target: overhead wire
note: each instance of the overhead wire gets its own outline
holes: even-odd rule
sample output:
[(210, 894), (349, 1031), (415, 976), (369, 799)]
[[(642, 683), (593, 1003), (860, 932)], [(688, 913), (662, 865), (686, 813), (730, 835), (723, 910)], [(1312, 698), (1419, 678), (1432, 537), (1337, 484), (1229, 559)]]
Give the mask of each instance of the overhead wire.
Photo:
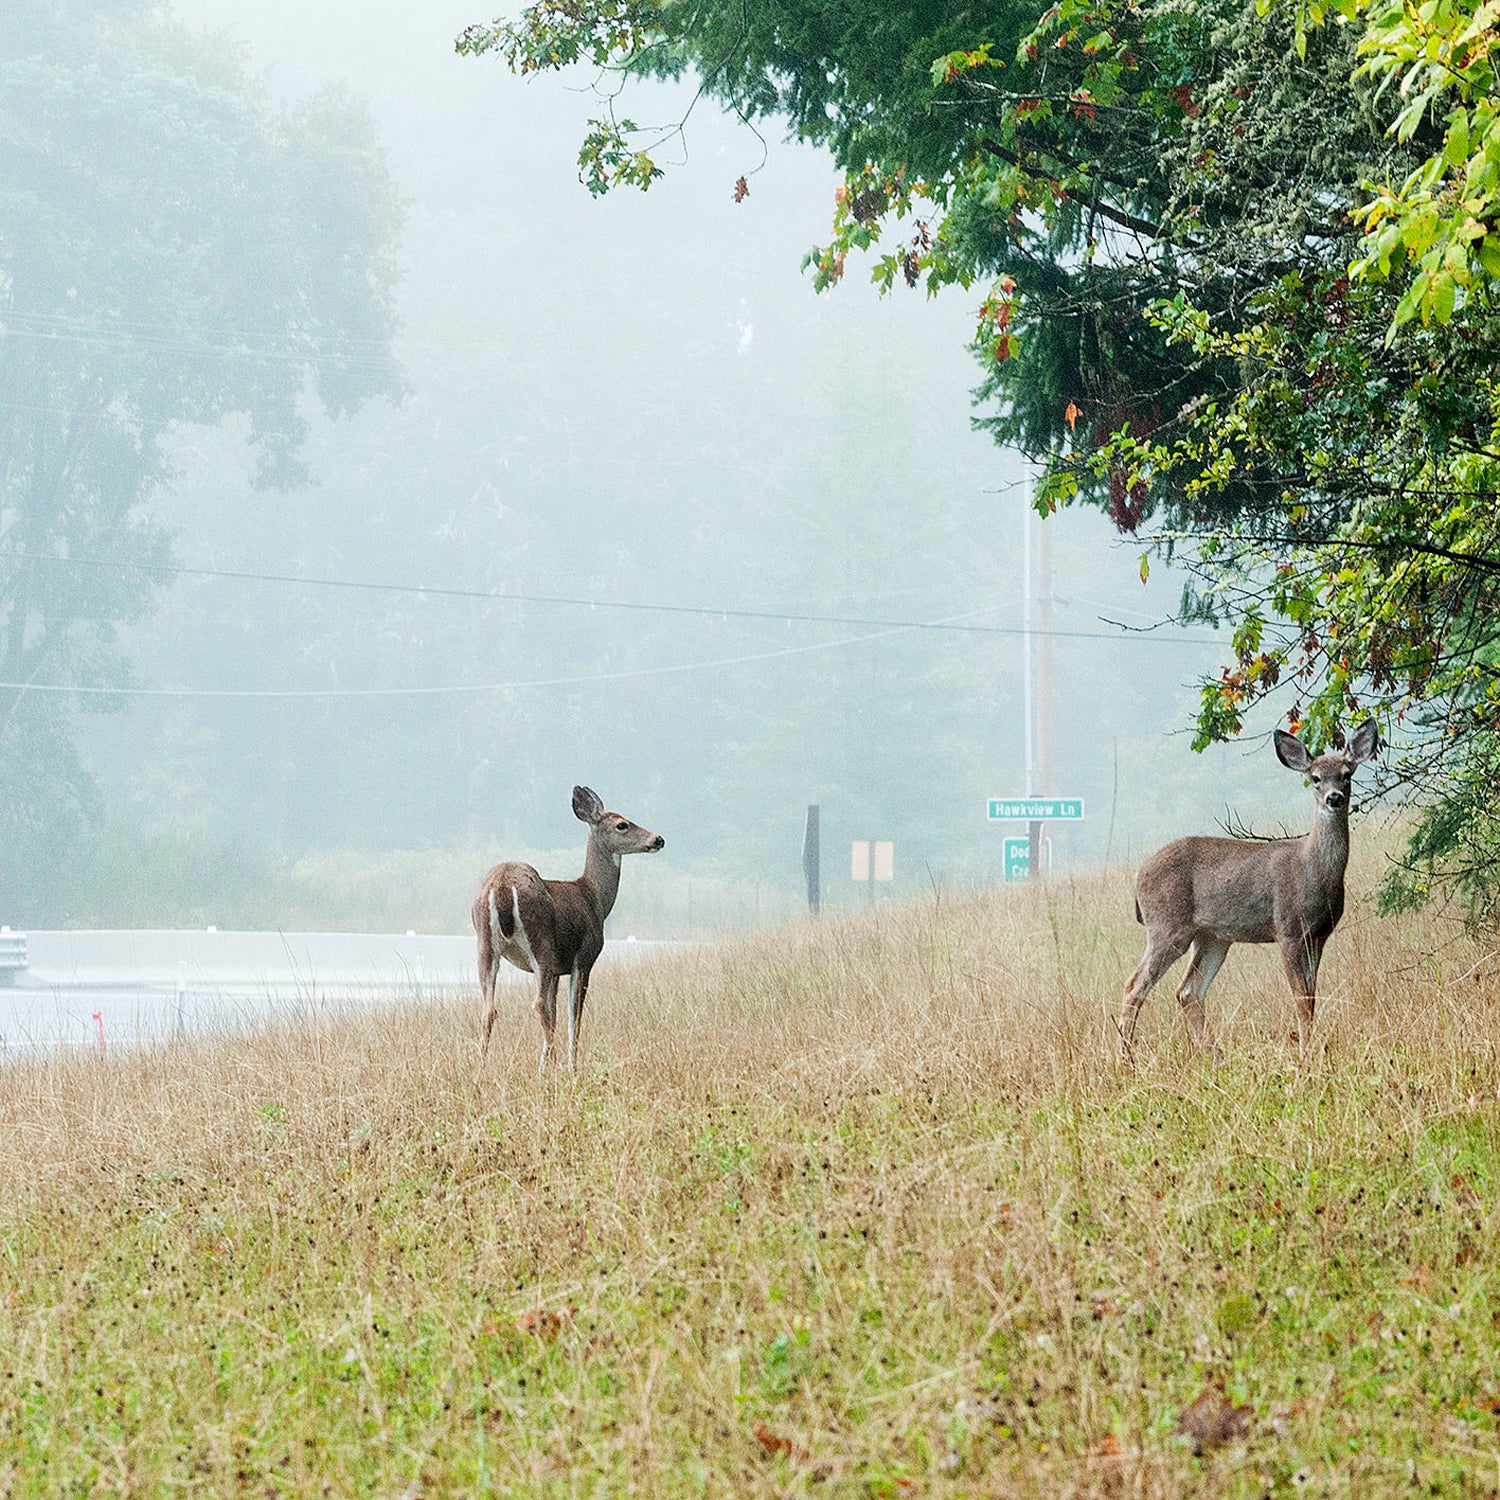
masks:
[[(703, 618), (864, 629), (870, 633), (729, 657), (612, 672), (510, 682), (389, 688), (254, 689), (147, 688), (55, 683), (0, 683), (1, 689), (97, 696), (239, 698), (347, 698), (478, 693), (585, 684), (742, 665), (855, 645), (897, 634), (928, 631), (1008, 636), (1024, 635), (1024, 627), (972, 624), (973, 616), (990, 612), (985, 608), (934, 620), (887, 620), (868, 617), (781, 610), (758, 610), (726, 605), (688, 605), (405, 584), (166, 564), (141, 564), (101, 558), (64, 558), (46, 554), (12, 553), (11, 561), (104, 567), (171, 576), (195, 577), (358, 592)], [(131, 345), (146, 352), (213, 355), (387, 366), (395, 362), (383, 352), (384, 340), (315, 334), (307, 347), (289, 347), (281, 336), (245, 329), (213, 329), (223, 342), (212, 342), (169, 324), (24, 313), (8, 310), (0, 324), (0, 337), (16, 337), (121, 347)], [(1063, 629), (1044, 632), (1055, 637), (1107, 642), (1149, 639), (1160, 644), (1208, 644), (1209, 637)], [(54, 408), (6, 402), (5, 408), (71, 415)]]
[(243, 699), (358, 699), (465, 695), (603, 683), (750, 664), (866, 643), (905, 632), (913, 627), (897, 626), (863, 635), (717, 659), (567, 676), (491, 683), (369, 688), (245, 689), (152, 688), (6, 682), (0, 680), (0, 689), (113, 697)]
[[(69, 557), (18, 551), (10, 556), (16, 561), (137, 571), (147, 573), (392, 595), (455, 599), (491, 603), (507, 603), (752, 621), (763, 623), (825, 625), (907, 631), (927, 631), (1009, 636), (1025, 635), (1024, 627), (962, 623), (1001, 606), (996, 605), (934, 620), (895, 619), (768, 609), (750, 609), (726, 604), (698, 605), (463, 588), (183, 565), (134, 563), (103, 558)], [(1111, 632), (1057, 628), (1032, 633), (1067, 639), (1106, 641), (1135, 640), (1177, 645), (1214, 644), (1215, 637), (1196, 635), (1163, 635), (1122, 627)]]

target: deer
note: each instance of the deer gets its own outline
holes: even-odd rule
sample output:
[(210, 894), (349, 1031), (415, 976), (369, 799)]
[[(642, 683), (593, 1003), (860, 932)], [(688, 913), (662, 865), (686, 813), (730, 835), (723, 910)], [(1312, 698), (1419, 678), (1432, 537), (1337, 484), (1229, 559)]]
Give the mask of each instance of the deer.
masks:
[(545, 1072), (555, 1036), (557, 988), (563, 975), (570, 977), (567, 1019), (568, 1070), (576, 1073), (578, 1038), (591, 971), (604, 946), (604, 925), (617, 899), (623, 854), (658, 852), (664, 847), (664, 838), (607, 809), (593, 789), (576, 785), (571, 796), (574, 815), (589, 826), (584, 871), (576, 880), (547, 880), (525, 862), (503, 862), (490, 869), (479, 886), (471, 911), (478, 942), (478, 962), (483, 1010), (480, 1068), (482, 1072), (498, 1010), (494, 991), (500, 959), (536, 976), (538, 988), (534, 1006), (544, 1031), (539, 1071)]
[(1295, 1008), (1299, 1052), (1311, 1042), (1318, 973), (1324, 947), (1344, 911), (1346, 870), (1350, 849), (1349, 806), (1353, 774), (1360, 763), (1372, 760), (1381, 746), (1377, 724), (1371, 717), (1354, 733), (1345, 751), (1312, 756), (1296, 736), (1277, 729), (1273, 740), (1279, 762), (1308, 778), (1314, 805), (1311, 831), (1301, 837), (1273, 840), (1189, 836), (1164, 846), (1142, 864), (1136, 880), (1135, 915), (1147, 933), (1145, 954), (1125, 984), (1118, 1026), (1122, 1053), (1129, 1061), (1138, 1014), (1149, 992), (1169, 967), (1186, 952), (1190, 961), (1175, 994), (1199, 1047), (1207, 1042), (1219, 1056), (1205, 1021), (1205, 996), (1233, 943), (1275, 943), (1279, 949)]

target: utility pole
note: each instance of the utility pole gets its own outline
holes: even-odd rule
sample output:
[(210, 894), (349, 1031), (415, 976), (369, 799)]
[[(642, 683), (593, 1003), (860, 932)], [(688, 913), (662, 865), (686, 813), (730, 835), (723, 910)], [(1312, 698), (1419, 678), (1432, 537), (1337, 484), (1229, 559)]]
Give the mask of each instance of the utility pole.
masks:
[[(1036, 516), (1029, 492), (1026, 498), (1023, 534), (1023, 708), (1025, 743), (1025, 796), (1040, 797), (1051, 794), (1053, 769), (1052, 734), (1053, 684), (1052, 609), (1052, 574), (1050, 532), (1047, 523)], [(1039, 879), (1044, 877), (1043, 821), (1028, 821), (1029, 848), (1029, 878)]]
[(1024, 795), (1029, 798), (1035, 795), (1034, 737), (1033, 732), (1033, 551), (1032, 532), (1034, 521), (1030, 494), (1028, 490), (1023, 496), (1022, 558), (1023, 730)]

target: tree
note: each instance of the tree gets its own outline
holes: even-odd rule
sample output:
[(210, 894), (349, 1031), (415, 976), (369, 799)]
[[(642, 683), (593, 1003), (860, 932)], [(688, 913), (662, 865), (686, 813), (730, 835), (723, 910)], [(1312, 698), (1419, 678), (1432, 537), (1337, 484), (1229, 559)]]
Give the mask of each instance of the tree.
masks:
[[(975, 336), (982, 424), (1048, 462), (1038, 506), (1095, 503), (1144, 545), (1186, 561), (1195, 575), (1182, 613), (1232, 626), (1230, 662), (1203, 687), (1198, 745), (1240, 732), (1250, 707), (1266, 700), (1319, 746), (1338, 740), (1340, 723), (1375, 709), (1402, 746), (1391, 782), (1424, 805), (1406, 863), (1387, 891), (1393, 901), (1421, 899), (1447, 874), (1477, 916), (1492, 911), (1500, 883), (1500, 636), (1493, 596), (1500, 565), (1496, 500), (1496, 332), (1489, 314), (1497, 258), (1490, 226), (1500, 169), (1488, 87), (1491, 4), (1426, 7), (1414, 17), (1392, 0), (1341, 0), (1342, 26), (1325, 26), (1326, 6), (1256, 10), (1230, 0), (1189, 7), (1146, 0), (1062, 0), (1053, 6), (922, 4), (884, 10), (780, 0), (684, 7), (643, 0), (541, 0), (514, 21), (467, 30), (460, 51), (500, 51), (521, 72), (587, 60), (610, 75), (699, 73), (702, 90), (752, 120), (784, 116), (797, 136), (829, 146), (843, 173), (830, 239), (806, 258), (817, 288), (836, 285), (856, 252), (870, 252), (880, 286), (984, 286)], [(610, 76), (606, 112), (590, 124), (579, 163), (591, 189), (655, 180), (654, 144), (613, 112), (619, 78)], [(1406, 103), (1386, 97), (1398, 75)]]
[(1358, 208), (1367, 234), (1354, 274), (1374, 280), (1406, 267), (1410, 272), (1393, 318), (1397, 326), (1420, 313), (1424, 321), (1445, 322), (1468, 295), (1486, 295), (1500, 277), (1500, 116), (1492, 52), (1500, 40), (1500, 5), (1491, 0), (1449, 0), (1417, 8), (1392, 0), (1298, 0), (1294, 10), (1299, 49), (1306, 46), (1306, 26), (1329, 22), (1355, 25), (1362, 72), (1386, 96), (1394, 86), (1401, 104), (1390, 129), (1400, 141), (1442, 128), (1441, 149), (1430, 151), (1401, 182), (1389, 179), (1373, 184), (1375, 196)]
[(17, 0), (0, 35), (0, 543), (0, 909), (17, 918), (59, 850), (97, 815), (97, 797), (72, 748), (76, 687), (127, 686), (131, 670), (114, 645), (117, 627), (150, 610), (156, 568), (170, 557), (170, 537), (152, 515), (151, 500), (171, 479), (168, 440), (181, 425), (243, 421), (265, 487), (296, 484), (309, 396), (336, 418), (400, 386), (389, 353), (399, 202), (364, 112), (337, 92), (278, 108), (226, 44), (176, 25), (161, 0), (111, 0), (104, 8), (66, 0)]

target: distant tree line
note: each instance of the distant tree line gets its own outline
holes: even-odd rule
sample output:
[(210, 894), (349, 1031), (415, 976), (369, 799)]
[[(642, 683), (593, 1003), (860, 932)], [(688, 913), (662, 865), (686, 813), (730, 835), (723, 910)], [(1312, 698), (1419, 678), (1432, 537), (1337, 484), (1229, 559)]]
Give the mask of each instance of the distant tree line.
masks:
[(120, 628), (144, 616), (161, 585), (172, 538), (152, 505), (171, 477), (170, 438), (185, 426), (240, 419), (255, 453), (257, 485), (282, 488), (301, 481), (299, 451), (313, 406), (339, 417), (400, 386), (390, 352), (399, 201), (363, 110), (335, 92), (282, 109), (228, 44), (183, 28), (160, 0), (12, 0), (0, 31), (0, 909), (14, 916), (101, 818), (100, 794), (76, 752), (78, 707), (110, 707), (97, 690), (130, 686), (133, 669), (117, 647)]

